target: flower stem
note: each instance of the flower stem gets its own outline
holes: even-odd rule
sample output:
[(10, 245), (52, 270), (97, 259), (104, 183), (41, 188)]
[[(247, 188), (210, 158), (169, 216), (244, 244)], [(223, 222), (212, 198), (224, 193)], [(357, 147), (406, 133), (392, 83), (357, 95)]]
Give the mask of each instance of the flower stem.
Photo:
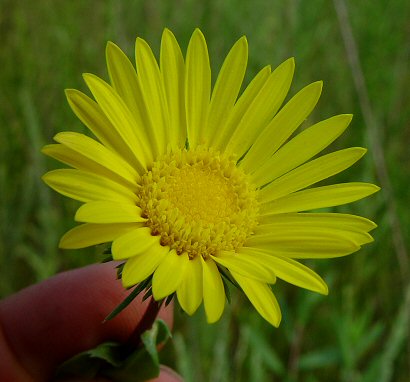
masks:
[(124, 345), (125, 351), (131, 351), (135, 350), (135, 347), (140, 345), (141, 341), (141, 335), (147, 330), (151, 328), (157, 316), (161, 306), (162, 302), (155, 301), (153, 297), (151, 297), (148, 306), (141, 319), (129, 337), (127, 341)]

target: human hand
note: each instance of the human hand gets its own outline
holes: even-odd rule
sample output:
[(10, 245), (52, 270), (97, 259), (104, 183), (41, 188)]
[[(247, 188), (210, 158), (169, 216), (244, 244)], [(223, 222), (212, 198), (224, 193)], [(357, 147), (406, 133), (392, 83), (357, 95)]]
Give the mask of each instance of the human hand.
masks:
[[(112, 320), (103, 323), (104, 318), (128, 295), (117, 278), (114, 263), (104, 263), (62, 273), (40, 283), (29, 287), (5, 299), (0, 302), (0, 380), (6, 382), (40, 382), (50, 380), (58, 366), (66, 360), (79, 353), (92, 348), (106, 341), (126, 342), (140, 323), (148, 306), (148, 301), (142, 302), (142, 296), (138, 296), (128, 307)], [(170, 369), (164, 367), (156, 381), (165, 382), (183, 381), (180, 377)], [(166, 308), (161, 309), (158, 316), (171, 326), (173, 322), (172, 303)]]

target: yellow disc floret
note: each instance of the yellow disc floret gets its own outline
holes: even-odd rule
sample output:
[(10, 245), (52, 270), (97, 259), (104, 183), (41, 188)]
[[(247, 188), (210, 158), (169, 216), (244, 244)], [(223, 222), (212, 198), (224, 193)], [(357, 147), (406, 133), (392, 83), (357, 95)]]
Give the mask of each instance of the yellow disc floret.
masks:
[(141, 179), (141, 187), (138, 192), (139, 204), (153, 235), (161, 236), (161, 244), (169, 246), (179, 254), (187, 253), (191, 259), (199, 254), (205, 258), (209, 255), (217, 255), (219, 251), (234, 251), (240, 248), (257, 224), (256, 216), (258, 211), (256, 197), (256, 192), (249, 182), (245, 174), (236, 166), (235, 162), (226, 157), (212, 151), (198, 148), (194, 150), (182, 150), (165, 155), (153, 163), (152, 167)]

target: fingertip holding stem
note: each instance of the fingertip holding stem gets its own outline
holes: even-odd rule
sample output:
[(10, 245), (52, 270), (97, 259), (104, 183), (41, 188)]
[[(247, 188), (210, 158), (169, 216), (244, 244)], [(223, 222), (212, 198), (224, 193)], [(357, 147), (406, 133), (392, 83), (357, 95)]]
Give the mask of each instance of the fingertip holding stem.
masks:
[[(154, 320), (157, 314), (145, 317), (150, 301), (142, 301), (142, 295), (138, 297), (114, 319), (104, 323), (104, 319), (128, 294), (116, 277), (115, 263), (105, 263), (61, 273), (45, 281), (27, 288), (5, 299), (0, 302), (0, 320), (5, 340), (0, 342), (0, 353), (8, 354), (15, 359), (17, 365), (8, 371), (3, 364), (4, 357), (0, 361), (0, 380), (22, 381), (27, 379), (19, 379), (18, 373), (28, 372), (34, 380), (48, 380), (57, 366), (66, 360), (79, 353), (92, 348), (105, 341), (127, 342), (132, 334), (140, 325), (141, 320), (149, 328), (148, 318)], [(162, 319), (171, 327), (173, 323), (173, 311), (171, 305), (159, 311), (158, 317)], [(7, 375), (15, 376), (13, 378), (3, 379)]]

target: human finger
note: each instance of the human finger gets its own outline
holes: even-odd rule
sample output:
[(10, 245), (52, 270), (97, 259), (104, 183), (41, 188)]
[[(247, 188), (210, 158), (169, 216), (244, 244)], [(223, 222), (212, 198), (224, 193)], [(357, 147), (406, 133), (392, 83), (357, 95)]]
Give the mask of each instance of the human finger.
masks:
[[(57, 366), (65, 360), (81, 352), (94, 347), (101, 343), (109, 340), (126, 342), (143, 317), (148, 305), (147, 301), (143, 302), (140, 295), (131, 304), (112, 320), (104, 323), (104, 319), (129, 293), (122, 286), (120, 281), (116, 279), (115, 263), (106, 263), (91, 266), (59, 274), (45, 281), (27, 288), (0, 302), (0, 380), (21, 381), (40, 381), (49, 379)], [(160, 310), (159, 316), (172, 326), (172, 306)]]

